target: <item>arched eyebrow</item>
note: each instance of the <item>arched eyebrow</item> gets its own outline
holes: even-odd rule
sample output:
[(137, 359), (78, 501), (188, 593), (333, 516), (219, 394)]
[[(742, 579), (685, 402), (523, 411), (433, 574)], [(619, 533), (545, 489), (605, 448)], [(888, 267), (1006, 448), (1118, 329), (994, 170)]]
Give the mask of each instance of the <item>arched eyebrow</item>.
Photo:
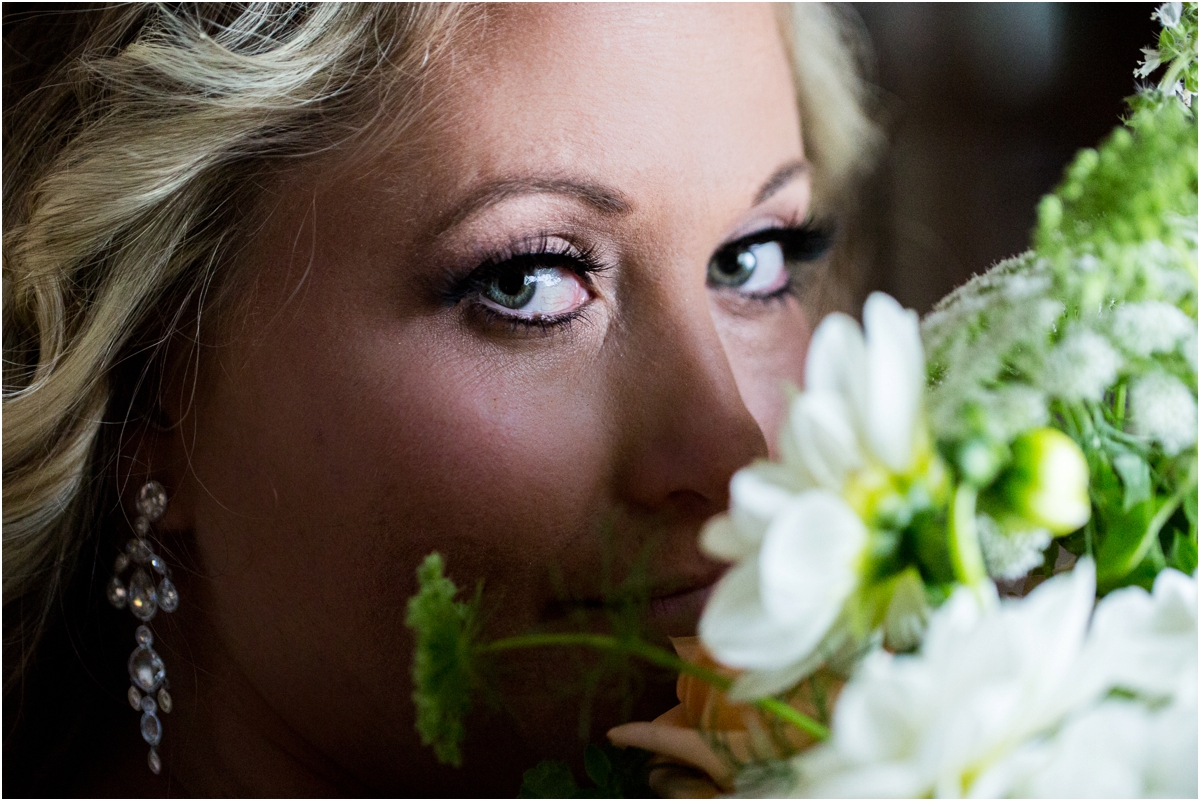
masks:
[(755, 195), (754, 205), (761, 204), (779, 191), (790, 182), (796, 178), (809, 172), (811, 168), (809, 163), (802, 158), (783, 165), (772, 174)]
[(631, 208), (631, 204), (622, 193), (615, 189), (590, 182), (567, 179), (532, 177), (498, 179), (487, 182), (477, 188), (449, 214), (442, 228), (447, 229), (457, 224), (478, 211), (513, 197), (534, 194), (552, 194), (565, 196), (579, 200), (605, 214), (626, 214)]
[[(605, 214), (627, 214), (632, 207), (625, 195), (616, 189), (591, 182), (567, 179), (536, 177), (501, 178), (487, 182), (477, 188), (461, 203), (450, 212), (439, 228), (445, 231), (478, 211), (513, 197), (534, 194), (555, 194), (577, 199)], [(800, 159), (785, 164), (776, 170), (755, 194), (754, 206), (764, 202), (797, 177), (809, 172), (810, 166), (807, 161)]]

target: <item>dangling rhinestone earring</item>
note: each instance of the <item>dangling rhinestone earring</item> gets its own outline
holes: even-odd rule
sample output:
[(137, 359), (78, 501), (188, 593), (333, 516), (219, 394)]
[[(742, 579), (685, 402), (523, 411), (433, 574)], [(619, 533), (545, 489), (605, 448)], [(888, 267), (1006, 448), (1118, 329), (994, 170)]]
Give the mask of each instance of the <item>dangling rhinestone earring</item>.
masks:
[[(118, 609), (127, 607), (142, 624), (138, 626), (135, 635), (137, 646), (129, 657), (128, 670), (131, 682), (127, 697), (132, 707), (142, 713), (140, 728), (143, 739), (149, 744), (148, 765), (153, 774), (160, 774), (162, 764), (157, 749), (162, 737), (162, 724), (156, 712), (170, 713), (172, 705), (164, 663), (153, 647), (153, 635), (147, 624), (159, 609), (170, 613), (177, 609), (179, 597), (164, 560), (154, 552), (147, 538), (151, 525), (162, 517), (166, 509), (168, 498), (164, 487), (156, 481), (149, 481), (139, 489), (136, 501), (138, 516), (134, 522), (135, 537), (126, 543), (124, 551), (117, 556), (114, 565), (114, 574), (107, 587), (107, 598)], [(133, 571), (127, 585), (122, 582), (121, 575), (133, 565)], [(156, 587), (154, 573), (159, 577)]]

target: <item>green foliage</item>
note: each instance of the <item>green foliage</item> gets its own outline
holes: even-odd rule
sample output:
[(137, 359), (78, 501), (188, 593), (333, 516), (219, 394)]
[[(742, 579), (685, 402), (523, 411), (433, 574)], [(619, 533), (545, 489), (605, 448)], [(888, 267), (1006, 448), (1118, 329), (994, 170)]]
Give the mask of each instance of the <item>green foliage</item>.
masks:
[[(1182, 421), (1186, 397), (1167, 412), (1127, 408), (1136, 394), (1145, 405), (1149, 386), (1183, 386), (1196, 396), (1195, 337), (1185, 329), (1194, 327), (1197, 311), (1197, 120), (1195, 111), (1197, 4), (1164, 4), (1153, 14), (1163, 25), (1156, 48), (1147, 48), (1139, 77), (1162, 71), (1156, 85), (1140, 87), (1129, 102), (1130, 114), (1097, 148), (1081, 150), (1067, 168), (1062, 183), (1040, 203), (1032, 250), (999, 265), (953, 293), (928, 316), (922, 326), (932, 375), (929, 403), (933, 431), (959, 478), (981, 486), (1004, 460), (1004, 449), (1025, 431), (1048, 423), (1073, 438), (1087, 457), (1093, 517), (1082, 530), (1057, 541), (1072, 553), (1096, 555), (1100, 590), (1149, 582), (1163, 566), (1192, 564), (1195, 537), (1196, 445), (1172, 444), (1171, 435), (1186, 437)], [(1145, 337), (1153, 333), (1167, 344), (1145, 346)], [(1052, 545), (1045, 561), (1048, 566), (1059, 549)], [(1002, 510), (984, 505), (993, 517)]]
[(1194, 574), (1197, 568), (1198, 554), (1196, 532), (1194, 526), (1191, 532), (1180, 533), (1175, 536), (1168, 561), (1168, 565), (1187, 574)]
[(1153, 492), (1149, 464), (1143, 456), (1133, 451), (1120, 451), (1113, 456), (1112, 465), (1115, 471), (1119, 476), (1124, 487), (1122, 506), (1123, 512), (1128, 512), (1151, 497)]
[(567, 764), (560, 761), (545, 760), (525, 772), (518, 798), (643, 798), (652, 796), (647, 780), (650, 753), (636, 748), (621, 749), (608, 744), (602, 746), (589, 744), (584, 753), (585, 771), (594, 786), (580, 787)]
[[(1061, 290), (1087, 306), (1112, 298), (1134, 300), (1153, 295), (1156, 287), (1143, 285), (1148, 276), (1139, 267), (1139, 255), (1129, 248), (1154, 240), (1177, 252), (1194, 247), (1180, 218), (1194, 222), (1197, 206), (1196, 117), (1177, 102), (1135, 112), (1128, 127), (1118, 127), (1097, 150), (1083, 149), (1067, 169), (1064, 182), (1040, 203), (1034, 251), (1052, 260)], [(1081, 254), (1098, 257), (1108, 269), (1095, 271), (1095, 276), (1080, 276), (1076, 263)]]
[(580, 789), (567, 764), (560, 761), (544, 760), (536, 766), (525, 771), (521, 787), (518, 793), (518, 798), (575, 798)]
[[(1147, 254), (1135, 246), (1159, 242), (1190, 265), (1194, 281), (1196, 263), (1185, 258), (1195, 252), (1195, 220), (1197, 212), (1197, 120), (1193, 109), (1180, 99), (1179, 80), (1194, 91), (1196, 83), (1196, 3), (1183, 4), (1180, 19), (1162, 28), (1157, 49), (1146, 54), (1168, 66), (1158, 88), (1145, 87), (1129, 100), (1131, 111), (1125, 126), (1118, 126), (1098, 148), (1081, 150), (1066, 170), (1064, 182), (1041, 201), (1034, 239), (1034, 252), (1054, 262), (1060, 298), (1088, 309), (1107, 300), (1129, 301), (1156, 295), (1152, 273), (1140, 268)], [(1080, 275), (1079, 256), (1097, 256), (1105, 268)]]
[(432, 746), (439, 761), (456, 766), (461, 764), (461, 743), (465, 735), (464, 719), (471, 709), (475, 682), (473, 666), (473, 640), (477, 630), (479, 591), (471, 604), (454, 601), (458, 591), (452, 581), (443, 575), (443, 563), (439, 554), (431, 553), (417, 570), (419, 590), (408, 602), (406, 624), (415, 631), (417, 640), (413, 663), (414, 699), (417, 712), (416, 728), (424, 744)]

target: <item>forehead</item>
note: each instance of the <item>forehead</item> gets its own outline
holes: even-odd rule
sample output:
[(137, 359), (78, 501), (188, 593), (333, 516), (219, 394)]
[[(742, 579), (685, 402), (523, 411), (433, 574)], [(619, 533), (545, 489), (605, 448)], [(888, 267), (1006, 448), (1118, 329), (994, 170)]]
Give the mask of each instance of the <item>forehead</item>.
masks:
[(585, 176), (618, 186), (683, 180), (698, 191), (708, 184), (746, 183), (748, 193), (785, 160), (801, 157), (800, 126), (788, 62), (772, 8), (759, 5), (502, 4), (488, 7), (481, 22), (466, 32), (431, 74), (424, 123), (417, 134), (432, 181), (443, 188), (516, 175)]

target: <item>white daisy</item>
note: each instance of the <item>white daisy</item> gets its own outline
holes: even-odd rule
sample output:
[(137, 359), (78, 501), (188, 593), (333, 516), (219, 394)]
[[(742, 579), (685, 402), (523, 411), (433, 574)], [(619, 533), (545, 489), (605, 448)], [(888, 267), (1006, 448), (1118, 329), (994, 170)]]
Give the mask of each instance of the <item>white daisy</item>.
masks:
[[(731, 483), (731, 512), (712, 521), (702, 533), (702, 547), (716, 557), (738, 562), (718, 584), (699, 624), (699, 634), (706, 646), (723, 664), (748, 670), (733, 691), (737, 697), (774, 693), (796, 683), (825, 657), (845, 645), (852, 618), (843, 607), (860, 586), (860, 574), (873, 534), (870, 524), (879, 514), (904, 514), (906, 477), (931, 474), (935, 485), (945, 481), (921, 420), (924, 362), (916, 315), (888, 296), (875, 293), (864, 306), (865, 334), (855, 321), (841, 313), (827, 317), (814, 333), (806, 365), (806, 389), (793, 400), (781, 444), (782, 464), (759, 463), (739, 471)], [(892, 614), (893, 626), (902, 638), (924, 619), (913, 608), (914, 592), (891, 593), (907, 607)], [(894, 576), (885, 591), (900, 583)]]

